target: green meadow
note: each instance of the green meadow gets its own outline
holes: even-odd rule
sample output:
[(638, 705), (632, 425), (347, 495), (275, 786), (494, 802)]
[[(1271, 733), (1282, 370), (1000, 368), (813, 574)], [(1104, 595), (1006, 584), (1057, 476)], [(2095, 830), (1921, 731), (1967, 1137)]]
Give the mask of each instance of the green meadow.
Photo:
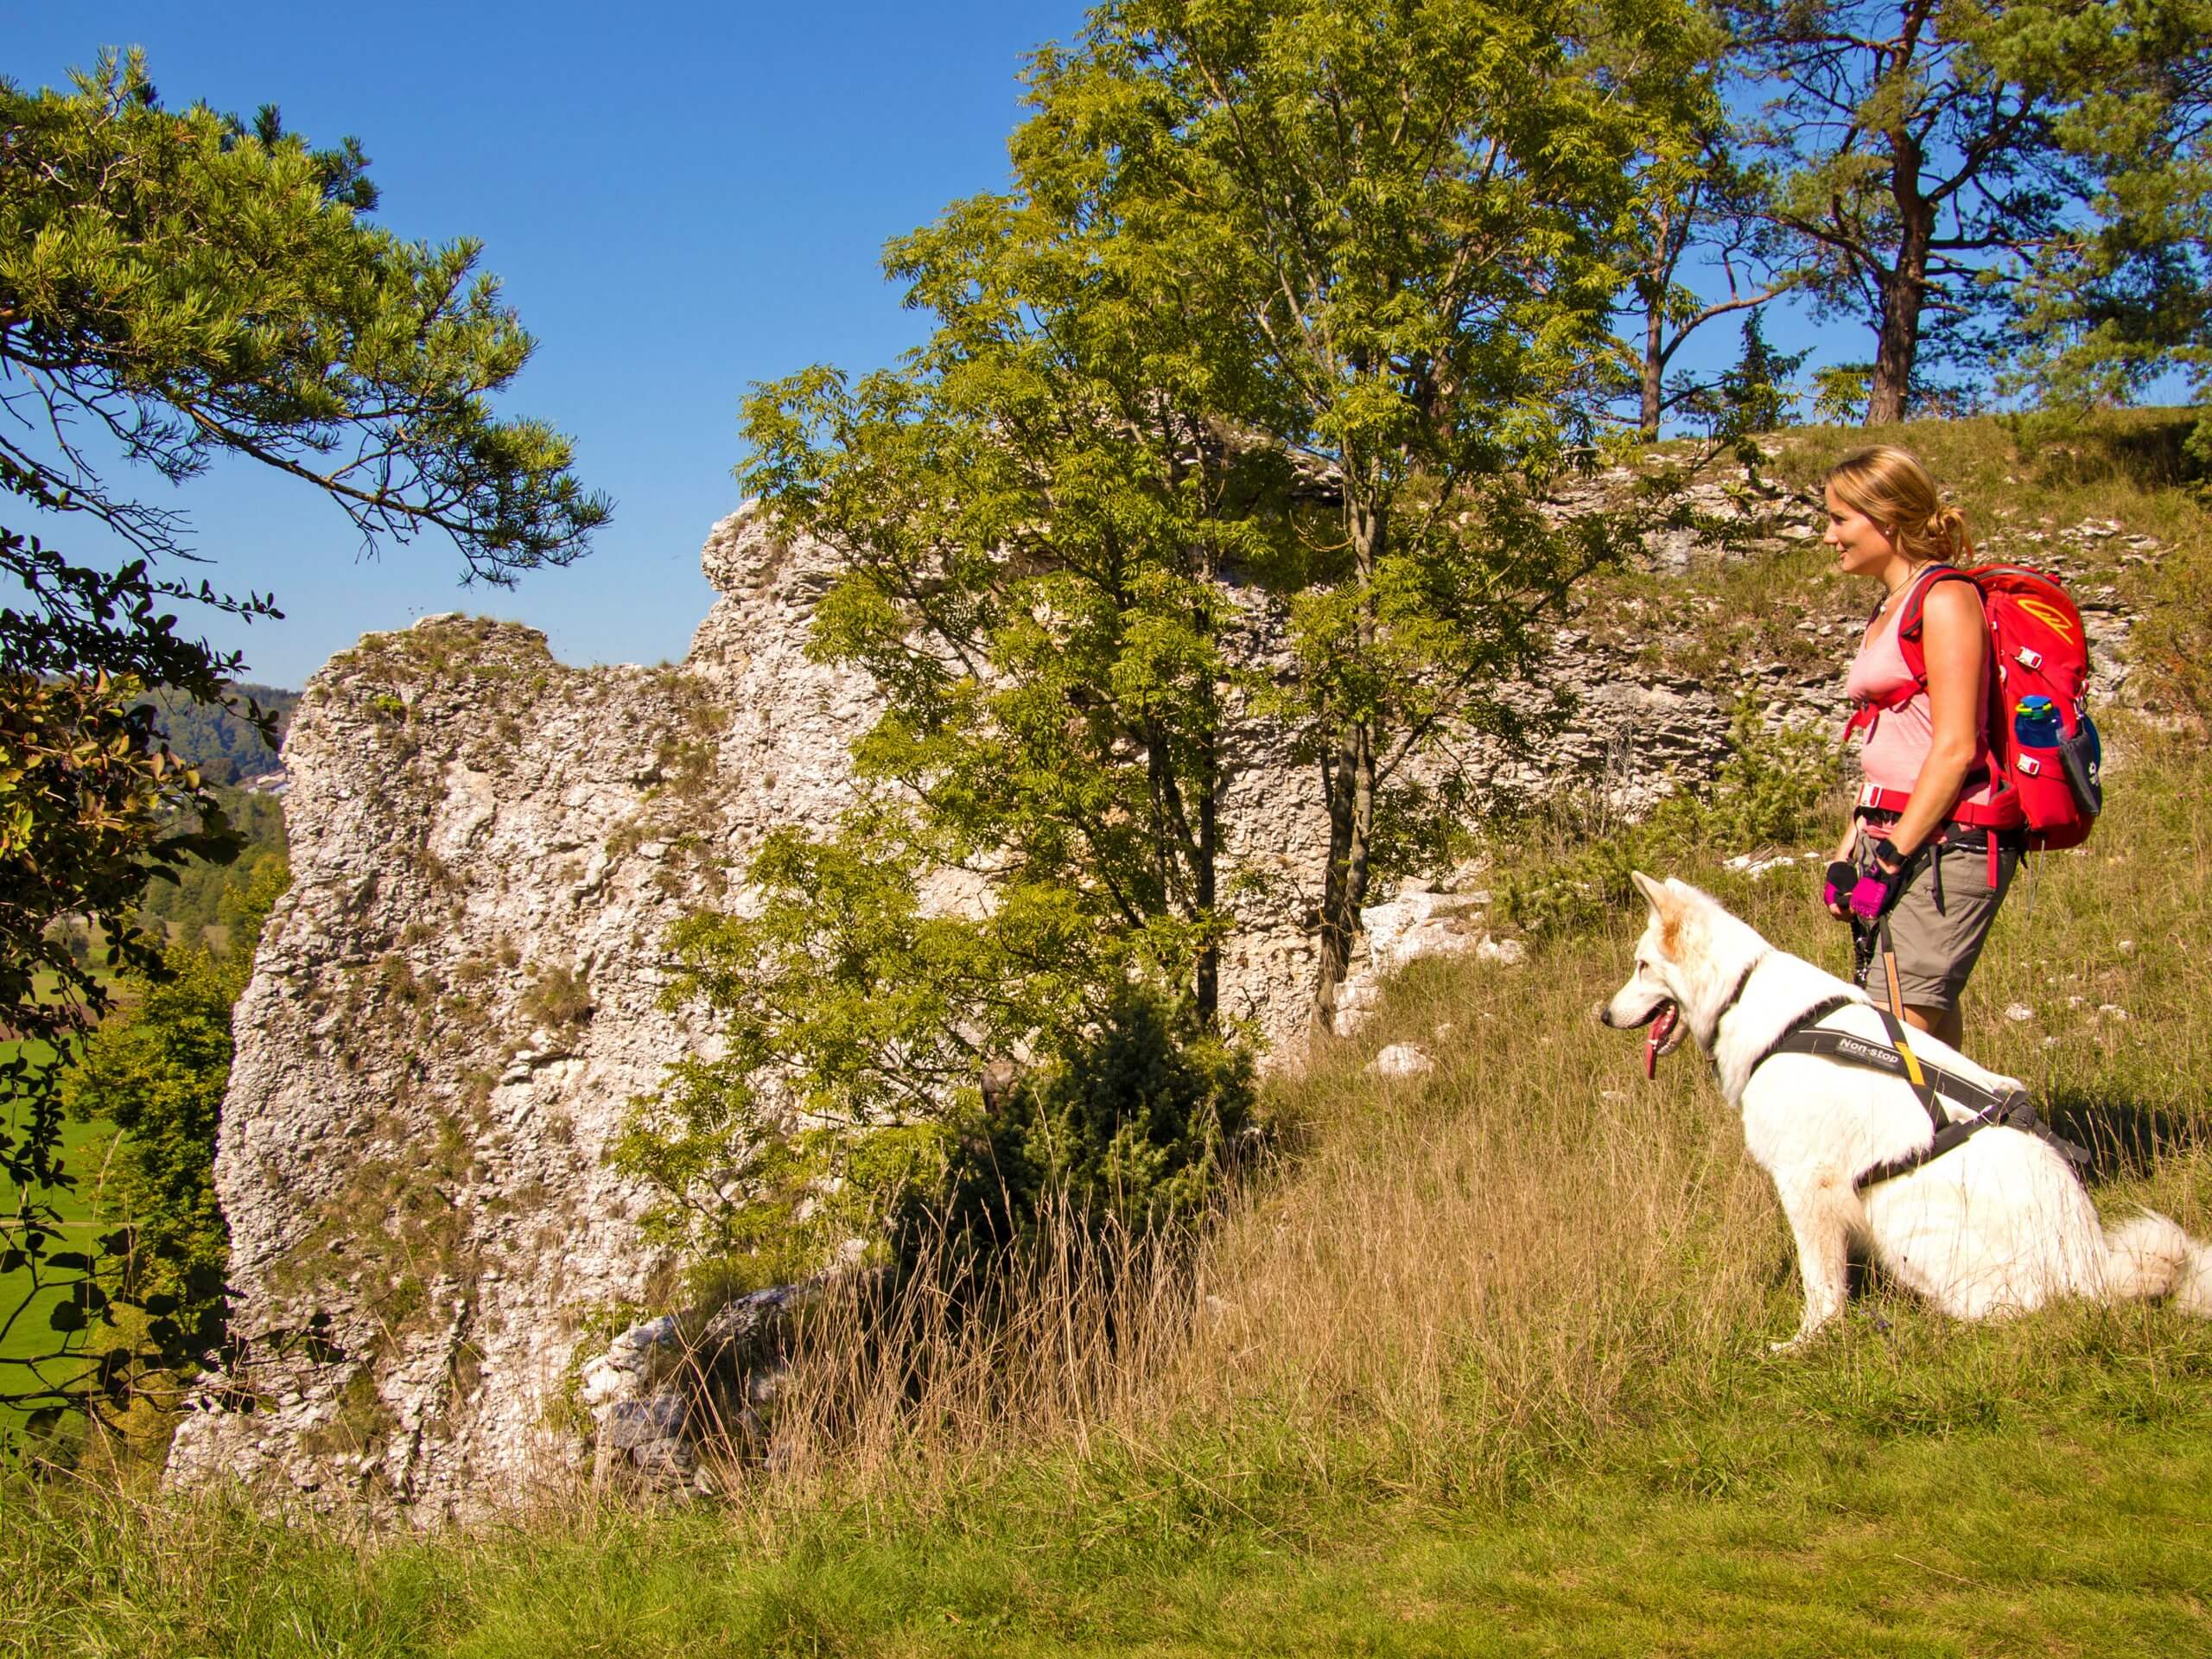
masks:
[[(0, 1319), (9, 1322), (0, 1336), (0, 1393), (13, 1393), (38, 1383), (29, 1361), (51, 1352), (59, 1338), (48, 1321), (50, 1310), (62, 1296), (56, 1289), (34, 1289), (29, 1268), (0, 1273)], [(65, 1170), (76, 1177), (73, 1185), (41, 1192), (37, 1196), (57, 1211), (63, 1240), (50, 1248), (67, 1250), (87, 1249), (96, 1226), (95, 1217), (102, 1160), (114, 1141), (112, 1127), (95, 1122), (66, 1122), (60, 1154)], [(0, 1060), (14, 1058), (22, 1046), (11, 1039), (0, 1044)], [(11, 1206), (21, 1204), (23, 1195), (11, 1187), (4, 1196)], [(51, 1061), (51, 1049), (35, 1043), (32, 1054)], [(0, 1407), (0, 1428), (19, 1414)], [(19, 1129), (11, 1113), (8, 1128), (13, 1135)], [(45, 1375), (59, 1379), (50, 1367)]]

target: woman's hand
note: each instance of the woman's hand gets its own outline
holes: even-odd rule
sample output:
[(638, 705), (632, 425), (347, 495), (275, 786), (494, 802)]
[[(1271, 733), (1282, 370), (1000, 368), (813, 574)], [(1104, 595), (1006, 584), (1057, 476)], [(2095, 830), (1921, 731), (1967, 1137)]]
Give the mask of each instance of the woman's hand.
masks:
[(1859, 838), (1859, 822), (1854, 815), (1847, 818), (1843, 833), (1834, 849), (1827, 872), (1821, 899), (1831, 915), (1840, 919), (1849, 919), (1848, 897), (1857, 880), (1859, 872), (1853, 858)]
[(1892, 843), (1885, 838), (1874, 841), (1866, 866), (1849, 893), (1847, 903), (1850, 914), (1860, 923), (1871, 924), (1881, 918), (1894, 905), (1907, 883), (1908, 861), (1898, 855)]
[(1827, 867), (1825, 883), (1821, 895), (1823, 905), (1832, 915), (1840, 919), (1849, 919), (1848, 900), (1859, 875), (1857, 867), (1847, 860), (1839, 858)]

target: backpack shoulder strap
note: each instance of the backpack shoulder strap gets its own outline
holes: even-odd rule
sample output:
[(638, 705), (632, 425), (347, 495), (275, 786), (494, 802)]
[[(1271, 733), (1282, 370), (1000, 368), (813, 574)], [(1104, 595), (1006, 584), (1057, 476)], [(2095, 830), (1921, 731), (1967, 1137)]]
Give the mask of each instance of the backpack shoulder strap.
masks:
[(1922, 634), (1926, 596), (1936, 585), (1947, 581), (1966, 582), (1980, 591), (1980, 584), (1966, 571), (1948, 564), (1938, 564), (1929, 568), (1915, 579), (1915, 587), (1904, 601), (1899, 619), (1898, 633), (1900, 640), (1917, 640)]
[(1969, 573), (1946, 563), (1930, 567), (1915, 579), (1915, 584), (1904, 602), (1898, 621), (1897, 637), (1900, 653), (1916, 685), (1924, 688), (1927, 679), (1925, 654), (1923, 637), (1924, 604), (1928, 593), (1942, 582), (1963, 581), (1974, 588), (1979, 601), (1981, 590), (1979, 582)]

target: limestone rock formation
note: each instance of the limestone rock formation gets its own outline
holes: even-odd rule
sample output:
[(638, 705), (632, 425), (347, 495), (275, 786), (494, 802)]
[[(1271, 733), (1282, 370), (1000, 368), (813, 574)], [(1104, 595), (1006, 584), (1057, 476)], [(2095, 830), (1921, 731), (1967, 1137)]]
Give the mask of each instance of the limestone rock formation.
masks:
[(821, 559), (772, 542), (742, 515), (715, 526), (704, 560), (723, 594), (681, 667), (568, 670), (531, 629), (447, 615), (363, 641), (315, 677), (287, 741), (293, 885), (271, 918), (235, 1022), (238, 1041), (217, 1163), (245, 1356), (178, 1434), (170, 1468), (184, 1482), (232, 1477), (325, 1499), (346, 1494), (433, 1516), (464, 1512), (568, 1472), (589, 1457), (573, 1361), (646, 1308), (668, 1264), (638, 1239), (641, 1200), (601, 1159), (631, 1098), (656, 1088), (669, 1061), (708, 1047), (709, 1033), (660, 1006), (665, 929), (685, 909), (726, 897), (730, 871), (772, 826), (827, 823), (844, 798), (847, 744), (873, 717), (865, 685), (805, 659), (805, 620), (830, 575)]
[[(690, 1013), (662, 1007), (667, 926), (690, 907), (736, 901), (746, 856), (774, 826), (827, 826), (847, 797), (847, 749), (876, 706), (861, 680), (805, 656), (808, 617), (834, 573), (823, 549), (781, 543), (744, 511), (713, 528), (703, 563), (721, 596), (680, 666), (568, 669), (526, 627), (447, 615), (362, 641), (315, 677), (285, 746), (294, 883), (271, 919), (242, 1003), (216, 1174), (232, 1230), (239, 1362), (210, 1385), (175, 1442), (171, 1475), (184, 1484), (235, 1478), (319, 1504), (346, 1501), (427, 1520), (470, 1514), (580, 1475), (599, 1449), (666, 1455), (672, 1426), (629, 1412), (611, 1429), (612, 1404), (651, 1397), (610, 1380), (622, 1331), (643, 1368), (651, 1319), (671, 1306), (672, 1263), (639, 1236), (645, 1196), (615, 1176), (602, 1158), (632, 1098), (657, 1088), (670, 1061), (712, 1050), (714, 1034)], [(1236, 734), (1224, 834), (1231, 866), (1268, 878), (1224, 954), (1224, 1005), (1287, 1052), (1302, 1033), (1313, 954), (1300, 919), (1318, 893), (1324, 828), (1311, 769), (1287, 764), (1276, 731), (1255, 722)], [(1654, 677), (1617, 646), (1563, 632), (1548, 675), (1580, 686), (1582, 712), (1541, 761), (1481, 757), (1497, 786), (1539, 790), (1574, 776), (1598, 780), (1630, 809), (1718, 759), (1728, 722), (1721, 702), (1701, 685)], [(1408, 892), (1370, 914), (1370, 949), (1345, 994), (1349, 1014), (1371, 1001), (1377, 976), (1428, 950), (1470, 950), (1510, 963), (1519, 945), (1485, 931), (1483, 894)], [(1253, 652), (1279, 649), (1276, 618), (1247, 595)], [(1821, 689), (1783, 700), (1819, 713)]]

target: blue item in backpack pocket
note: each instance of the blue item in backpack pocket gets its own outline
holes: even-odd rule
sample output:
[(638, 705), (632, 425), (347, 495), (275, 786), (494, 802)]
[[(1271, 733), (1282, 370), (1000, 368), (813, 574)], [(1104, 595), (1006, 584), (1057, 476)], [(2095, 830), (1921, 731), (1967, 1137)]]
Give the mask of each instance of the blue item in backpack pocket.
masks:
[(2063, 735), (2057, 706), (2049, 696), (2031, 696), (2021, 699), (2014, 711), (2014, 734), (2020, 746), (2045, 748), (2057, 747)]

